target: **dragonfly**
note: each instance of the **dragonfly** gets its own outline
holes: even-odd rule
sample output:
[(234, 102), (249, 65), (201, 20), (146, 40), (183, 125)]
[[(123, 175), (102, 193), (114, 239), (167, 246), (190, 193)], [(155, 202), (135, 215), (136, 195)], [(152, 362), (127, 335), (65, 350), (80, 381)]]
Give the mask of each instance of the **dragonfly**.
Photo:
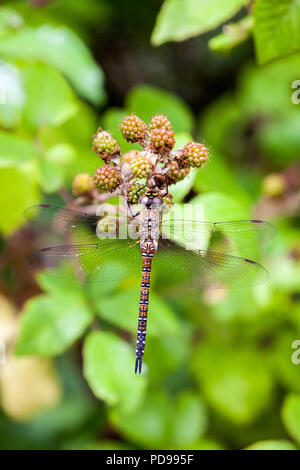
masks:
[[(166, 284), (180, 284), (194, 289), (248, 287), (266, 282), (269, 277), (268, 271), (260, 264), (250, 259), (221, 252), (226, 250), (230, 251), (248, 246), (259, 245), (272, 239), (278, 230), (271, 224), (260, 220), (246, 220), (223, 222), (214, 222), (182, 219), (173, 217), (163, 218), (163, 210), (164, 198), (157, 190), (149, 189), (139, 199), (141, 210), (131, 217), (138, 221), (135, 226), (135, 237), (120, 237), (120, 229), (114, 237), (98, 235), (97, 227), (105, 218), (80, 211), (47, 204), (36, 205), (28, 208), (24, 214), (29, 222), (46, 227), (46, 233), (55, 232), (64, 239), (64, 243), (40, 248), (29, 256), (27, 263), (31, 268), (46, 268), (55, 276), (83, 281), (120, 281), (128, 277), (133, 273), (141, 273), (139, 309), (136, 348), (135, 373), (141, 373), (145, 347), (151, 274), (153, 266)], [(209, 240), (216, 238), (218, 251), (197, 248), (184, 242), (184, 239), (196, 234), (200, 235)], [(118, 214), (112, 216), (119, 229), (122, 218)], [(184, 237), (180, 230), (183, 226)]]

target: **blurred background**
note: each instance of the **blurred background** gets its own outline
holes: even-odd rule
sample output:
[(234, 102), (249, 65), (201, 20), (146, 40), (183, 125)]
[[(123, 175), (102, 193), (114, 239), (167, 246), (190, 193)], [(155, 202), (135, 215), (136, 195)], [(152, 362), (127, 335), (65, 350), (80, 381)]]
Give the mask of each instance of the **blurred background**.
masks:
[[(202, 1), (152, 0), (115, 0), (3, 1), (0, 10), (0, 329), (1, 350), (0, 373), (0, 449), (297, 449), (300, 444), (300, 353), (300, 271), (300, 106), (294, 81), (300, 79), (300, 54), (284, 47), (284, 39), (281, 35), (281, 55), (269, 40), (261, 20), (258, 0), (255, 30), (248, 1), (234, 1), (221, 18), (217, 6), (206, 12)], [(260, 287), (230, 291), (189, 292), (167, 289), (162, 282), (152, 282), (144, 375), (133, 375), (135, 340), (138, 313), (139, 279), (131, 278), (121, 283), (83, 286), (27, 271), (24, 260), (35, 247), (38, 235), (25, 225), (23, 214), (25, 207), (45, 202), (64, 205), (72, 199), (72, 182), (78, 172), (94, 173), (100, 161), (92, 151), (92, 136), (100, 125), (114, 134), (124, 152), (134, 148), (122, 139), (119, 129), (120, 120), (132, 111), (148, 122), (154, 113), (164, 113), (170, 117), (178, 142), (203, 141), (211, 147), (211, 161), (176, 193), (176, 201), (203, 204), (208, 220), (266, 219), (278, 228), (278, 236), (264, 248), (260, 260), (271, 272), (271, 280)], [(224, 22), (235, 23), (222, 29)], [(299, 24), (292, 15), (291, 24)]]

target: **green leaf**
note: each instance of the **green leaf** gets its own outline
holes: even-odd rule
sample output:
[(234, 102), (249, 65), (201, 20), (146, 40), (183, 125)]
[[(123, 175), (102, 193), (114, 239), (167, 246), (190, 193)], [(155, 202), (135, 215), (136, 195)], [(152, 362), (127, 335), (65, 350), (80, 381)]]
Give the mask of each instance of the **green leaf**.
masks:
[(173, 196), (173, 202), (175, 203), (181, 203), (193, 187), (195, 180), (196, 176), (198, 172), (197, 170), (191, 169), (189, 173), (183, 180), (178, 182), (174, 185), (170, 185), (169, 191)]
[[(204, 438), (199, 441), (191, 446), (188, 447), (189, 450), (223, 450), (225, 449), (224, 446), (217, 441), (210, 439)], [(182, 449), (185, 450), (185, 448)]]
[(24, 109), (24, 119), (29, 129), (35, 132), (37, 128), (47, 125), (58, 126), (71, 117), (77, 112), (77, 105), (75, 96), (68, 84), (58, 71), (47, 65), (41, 63), (29, 66), (24, 71), (25, 86), (27, 97), (26, 103)]
[[(211, 160), (213, 160), (216, 152), (222, 151), (228, 140), (231, 136), (231, 128), (236, 129), (236, 124), (240, 118), (240, 110), (234, 98), (231, 94), (224, 94), (215, 101), (207, 108), (201, 114), (200, 131), (199, 138), (206, 140), (207, 144), (212, 145), (212, 151), (211, 149), (212, 156)], [(211, 161), (208, 162), (210, 163), (204, 167), (206, 168), (210, 165)], [(230, 141), (229, 144), (233, 145)], [(226, 148), (228, 151), (228, 146)]]
[[(185, 368), (189, 357), (191, 347), (190, 342), (190, 338), (182, 328), (180, 334), (172, 336), (161, 335), (156, 337), (147, 335), (147, 344), (145, 352), (145, 361), (147, 365), (152, 382), (159, 383), (168, 375), (174, 373), (182, 367)], [(156, 367), (158, 363), (160, 367)]]
[(147, 123), (150, 121), (153, 115), (161, 113), (166, 115), (170, 120), (175, 133), (180, 132), (191, 132), (193, 124), (193, 119), (191, 111), (183, 101), (175, 95), (169, 92), (147, 85), (139, 85), (132, 89), (128, 94), (126, 98), (126, 108), (128, 112), (136, 114)]
[(0, 16), (0, 33), (2, 34), (13, 31), (23, 26), (24, 24), (23, 18), (14, 10), (8, 7), (3, 5), (2, 7), (1, 5)]
[(0, 231), (5, 234), (9, 234), (25, 222), (23, 215), (23, 211), (29, 206), (35, 203), (39, 200), (39, 194), (36, 175), (34, 166), (30, 164), (28, 165), (23, 165), (16, 168), (12, 166), (7, 166), (4, 168), (0, 168), (0, 185), (1, 189), (0, 196), (0, 204), (1, 208), (0, 215)]
[(63, 184), (65, 180), (65, 176), (67, 169), (70, 165), (74, 164), (75, 156), (75, 149), (71, 145), (62, 143), (54, 146), (47, 151), (40, 160), (40, 183), (43, 190), (48, 193), (53, 192), (59, 189)]
[[(123, 329), (136, 333), (138, 319), (139, 289), (128, 289), (112, 296), (99, 300), (96, 306), (99, 316), (109, 322)], [(172, 311), (164, 301), (154, 292), (150, 292), (149, 303), (149, 318), (147, 328), (147, 333), (151, 336), (159, 336), (163, 334), (177, 335), (180, 329), (178, 320)]]
[(266, 440), (264, 441), (259, 441), (252, 444), (245, 449), (247, 450), (297, 450), (297, 448), (292, 442), (285, 440)]
[(294, 80), (298, 77), (300, 64), (300, 54), (294, 54), (271, 63), (259, 68), (251, 64), (244, 68), (240, 77), (239, 94), (238, 93), (239, 105), (239, 120), (242, 116), (245, 118), (252, 118), (258, 115), (269, 117), (273, 120), (277, 116), (281, 116), (286, 119), (287, 113), (297, 112), (296, 107), (291, 100), (293, 91), (292, 84)]
[(211, 50), (221, 55), (226, 55), (230, 53), (232, 49), (244, 42), (250, 37), (251, 32), (253, 28), (253, 16), (247, 16), (240, 21), (236, 23), (227, 24), (227, 25), (223, 27), (223, 32), (209, 40), (208, 45)]
[(90, 106), (81, 101), (82, 102), (78, 102), (78, 109), (76, 114), (56, 128), (48, 126), (44, 128), (40, 134), (40, 138), (44, 146), (51, 147), (59, 143), (67, 143), (71, 144), (76, 148), (87, 151), (87, 147), (91, 148), (91, 137), (97, 128), (98, 118), (96, 114)]
[(4, 128), (9, 129), (14, 128), (19, 123), (23, 106), (25, 100), (25, 96), (20, 75), (17, 69), (11, 65), (0, 61), (0, 123)]
[(207, 424), (206, 410), (201, 400), (192, 392), (186, 391), (178, 395), (174, 402), (169, 396), (161, 391), (153, 391), (145, 396), (144, 400), (137, 409), (130, 413), (124, 413), (114, 410), (110, 414), (110, 418), (113, 423), (126, 438), (134, 442), (147, 448), (159, 447), (162, 448), (184, 448), (185, 444), (190, 449), (196, 441), (205, 431)]
[(207, 32), (215, 28), (233, 16), (243, 6), (248, 4), (250, 0), (214, 0), (214, 2), (207, 0), (165, 0), (157, 18), (156, 24), (152, 34), (151, 41), (153, 45), (159, 45), (167, 41), (182, 41), (194, 36)]
[[(282, 332), (273, 342), (272, 346), (269, 350), (268, 358), (271, 372), (273, 373), (275, 380), (281, 384), (287, 391), (300, 393), (300, 368), (291, 361), (292, 355), (295, 350), (291, 347), (295, 339), (295, 332)], [(282, 276), (287, 277), (285, 270)]]
[(37, 157), (38, 153), (37, 149), (31, 141), (21, 138), (14, 134), (10, 133), (0, 132), (0, 168), (8, 166), (19, 167), (21, 163), (29, 162)]
[(254, 4), (254, 17), (255, 21), (254, 30), (254, 35), (257, 58), (259, 63), (263, 64), (269, 61), (296, 51), (300, 49), (300, 5), (298, 0), (287, 0), (283, 1), (273, 0), (257, 0)]
[(55, 438), (60, 434), (65, 434), (80, 430), (95, 413), (95, 407), (92, 401), (82, 396), (69, 396), (64, 398), (62, 402), (55, 407), (47, 410), (37, 416), (30, 422), (31, 432), (39, 433), (45, 440), (49, 441), (49, 438)]
[(92, 150), (91, 139), (97, 128), (98, 122), (96, 114), (87, 104), (80, 102), (78, 105), (78, 112), (69, 119), (57, 127), (46, 126), (39, 132), (39, 137), (42, 144), (49, 149), (58, 145), (67, 145), (72, 148), (72, 153), (75, 152), (74, 159), (72, 156), (72, 164), (65, 167), (65, 182), (70, 183), (73, 181), (75, 175), (79, 173), (88, 173), (93, 174), (99, 162), (98, 158)]
[(104, 99), (103, 82), (103, 76), (100, 68), (93, 59), (88, 49), (77, 35), (69, 29), (65, 27), (55, 27), (47, 24), (39, 27), (33, 28), (26, 27), (12, 34), (4, 36), (0, 38), (0, 53), (9, 58), (27, 61), (39, 60), (54, 66), (64, 74), (79, 94), (96, 104), (102, 103)]
[(283, 422), (287, 431), (296, 441), (300, 443), (300, 394), (289, 394), (285, 399), (281, 412)]
[(95, 441), (89, 442), (80, 447), (80, 450), (107, 450), (111, 451), (122, 450), (131, 450), (133, 449), (132, 445), (126, 444), (117, 440), (101, 439), (101, 441)]
[(229, 196), (232, 202), (232, 196), (239, 201), (239, 205), (243, 203), (247, 204), (249, 197), (239, 184), (236, 177), (224, 160), (219, 154), (214, 153), (208, 163), (200, 170), (196, 172), (194, 186), (199, 192), (206, 191), (221, 191)]
[(237, 199), (233, 198), (228, 195), (224, 193), (214, 192), (202, 194), (193, 198), (191, 202), (195, 204), (203, 205), (204, 209), (204, 215), (206, 220), (215, 221), (237, 220), (241, 219), (245, 219), (249, 218), (249, 211), (247, 207), (242, 202)]
[(135, 355), (133, 350), (129, 344), (117, 336), (111, 333), (102, 331), (90, 333), (85, 341), (83, 354), (84, 360), (84, 375), (97, 398), (102, 400), (111, 406), (115, 406), (119, 409), (126, 413), (135, 409), (139, 404), (143, 397), (146, 384), (146, 377), (134, 374)]
[(33, 298), (26, 303), (21, 319), (21, 325), (20, 334), (15, 349), (16, 355), (29, 355), (52, 356), (60, 354), (82, 335), (91, 322), (93, 317), (82, 291), (77, 283), (55, 278), (44, 274), (40, 276), (40, 284), (50, 293)]
[(172, 409), (167, 395), (162, 392), (153, 392), (151, 393), (147, 394), (140, 406), (130, 413), (124, 413), (114, 410), (110, 414), (110, 418), (114, 425), (119, 431), (131, 441), (139, 444), (148, 448), (161, 448), (168, 439), (168, 428), (172, 413)]
[(206, 430), (208, 422), (207, 412), (203, 403), (194, 393), (187, 391), (180, 394), (175, 405), (175, 410), (171, 424), (170, 437), (171, 441), (176, 445), (181, 447), (185, 445), (193, 445), (199, 438), (203, 436)]
[(272, 387), (272, 381), (260, 357), (250, 350), (243, 347), (231, 347), (224, 345), (220, 345), (213, 343), (200, 346), (194, 357), (193, 368), (194, 373), (200, 384), (202, 392), (212, 407), (219, 413), (234, 423), (241, 425), (251, 423), (267, 407), (271, 397)]
[[(299, 157), (300, 135), (300, 130), (299, 111), (296, 109), (294, 113), (290, 113), (281, 117), (275, 118), (265, 123), (265, 125), (260, 128), (257, 133), (257, 139), (263, 151), (267, 153), (269, 158), (280, 167), (284, 168), (289, 164), (298, 161)], [(283, 153), (285, 157), (283, 161), (282, 157)]]

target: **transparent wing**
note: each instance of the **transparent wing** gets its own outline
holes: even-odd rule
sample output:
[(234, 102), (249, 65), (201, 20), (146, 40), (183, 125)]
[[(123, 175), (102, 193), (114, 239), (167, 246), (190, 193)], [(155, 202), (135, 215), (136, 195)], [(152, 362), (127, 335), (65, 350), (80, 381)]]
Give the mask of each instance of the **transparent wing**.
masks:
[(264, 283), (269, 279), (269, 274), (265, 268), (259, 264), (249, 259), (209, 251), (199, 250), (186, 250), (183, 246), (168, 240), (166, 240), (160, 243), (158, 251), (153, 260), (153, 269), (156, 269), (159, 279), (163, 278), (166, 282), (171, 284), (178, 283), (198, 289), (207, 288), (234, 288), (247, 287)]
[(138, 245), (128, 240), (110, 240), (106, 239), (96, 244), (54, 246), (40, 249), (32, 253), (28, 258), (27, 263), (31, 268), (36, 269), (46, 268), (50, 274), (60, 278), (75, 279), (82, 281), (110, 281), (121, 280), (126, 278), (133, 274), (141, 273), (142, 261)]
[(247, 220), (223, 222), (214, 222), (198, 221), (179, 219), (163, 219), (161, 225), (162, 233), (168, 238), (181, 241), (192, 242), (199, 242), (200, 247), (206, 247), (211, 246), (218, 251), (230, 251), (249, 246), (259, 246), (264, 243), (270, 241), (277, 233), (277, 229), (271, 224), (267, 222), (259, 220)]
[(82, 212), (51, 205), (45, 205), (34, 205), (25, 210), (24, 215), (28, 222), (40, 228), (43, 228), (49, 239), (50, 240), (51, 235), (59, 236), (66, 238), (68, 235), (74, 238), (71, 240), (77, 243), (97, 242), (96, 231), (97, 224), (100, 220), (100, 216), (92, 215)]
[(96, 224), (99, 219), (96, 215), (90, 215), (86, 213), (79, 211), (72, 210), (52, 205), (46, 205), (43, 204), (39, 205), (35, 205), (28, 208), (24, 211), (24, 215), (27, 220), (32, 223), (44, 224), (56, 222), (58, 225), (61, 220), (61, 225), (65, 230), (75, 228), (79, 226)]

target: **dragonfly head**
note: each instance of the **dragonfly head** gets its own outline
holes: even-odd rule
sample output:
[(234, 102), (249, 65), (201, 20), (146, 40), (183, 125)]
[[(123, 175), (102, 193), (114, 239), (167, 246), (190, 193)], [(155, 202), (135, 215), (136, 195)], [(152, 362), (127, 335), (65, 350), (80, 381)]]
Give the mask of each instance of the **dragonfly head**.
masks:
[(153, 189), (149, 189), (141, 196), (140, 200), (140, 204), (146, 208), (150, 208), (154, 206), (159, 208), (162, 204), (162, 199), (159, 195), (158, 191)]

